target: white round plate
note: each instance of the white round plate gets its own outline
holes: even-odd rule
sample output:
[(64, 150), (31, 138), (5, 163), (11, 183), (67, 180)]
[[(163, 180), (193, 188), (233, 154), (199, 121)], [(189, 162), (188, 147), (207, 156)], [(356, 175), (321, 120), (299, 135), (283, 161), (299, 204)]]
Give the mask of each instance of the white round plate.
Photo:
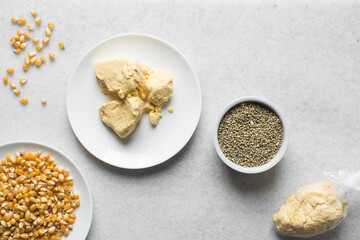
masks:
[(89, 187), (83, 175), (80, 170), (72, 160), (71, 160), (65, 155), (59, 151), (51, 147), (42, 144), (29, 142), (13, 142), (15, 143), (10, 143), (0, 146), (0, 159), (5, 159), (7, 155), (11, 154), (13, 155), (17, 152), (36, 152), (40, 150), (44, 154), (49, 154), (53, 158), (54, 158), (58, 165), (63, 167), (69, 171), (74, 180), (74, 188), (75, 192), (79, 193), (81, 203), (79, 207), (75, 209), (76, 219), (73, 225), (73, 229), (66, 238), (66, 240), (74, 240), (85, 239), (89, 231), (91, 225), (93, 209), (92, 199)]
[[(76, 67), (68, 86), (67, 93), (67, 108), (69, 120), (73, 130), (79, 140), (88, 151), (101, 160), (109, 164), (119, 167), (131, 169), (137, 169), (151, 167), (166, 161), (182, 149), (189, 140), (194, 132), (199, 121), (201, 110), (201, 94), (200, 85), (195, 73), (189, 63), (181, 53), (168, 43), (155, 37), (141, 34), (127, 34), (117, 36), (100, 43), (91, 49), (80, 61)], [(169, 101), (163, 107), (163, 116), (155, 128), (149, 122), (148, 114), (144, 112), (141, 120), (134, 131), (125, 139), (119, 138), (114, 131), (101, 122), (98, 111), (100, 106), (112, 100), (113, 96), (103, 94), (96, 79), (93, 66), (97, 62), (117, 58), (124, 58), (137, 59), (142, 63), (149, 64), (152, 70), (165, 69), (172, 75), (174, 80), (173, 95)], [(168, 108), (174, 108), (174, 113), (168, 113)]]

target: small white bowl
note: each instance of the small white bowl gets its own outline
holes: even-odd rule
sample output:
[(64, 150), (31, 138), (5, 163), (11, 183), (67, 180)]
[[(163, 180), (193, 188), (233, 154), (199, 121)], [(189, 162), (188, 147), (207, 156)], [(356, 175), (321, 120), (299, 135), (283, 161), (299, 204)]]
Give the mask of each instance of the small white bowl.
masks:
[[(226, 165), (235, 170), (239, 172), (250, 174), (260, 173), (266, 171), (270, 169), (278, 163), (282, 158), (287, 148), (288, 142), (288, 134), (287, 125), (282, 113), (277, 106), (276, 106), (271, 102), (263, 98), (258, 97), (254, 96), (242, 97), (244, 98), (237, 99), (228, 104), (222, 111), (219, 116), (216, 123), (216, 128), (214, 134), (214, 140), (215, 148), (219, 156)], [(233, 162), (226, 157), (221, 150), (219, 145), (218, 138), (218, 129), (220, 122), (225, 114), (227, 112), (233, 107), (239, 104), (246, 102), (252, 102), (261, 104), (267, 107), (273, 111), (279, 118), (282, 124), (283, 132), (283, 140), (280, 148), (275, 157), (265, 164), (257, 167), (243, 167)]]

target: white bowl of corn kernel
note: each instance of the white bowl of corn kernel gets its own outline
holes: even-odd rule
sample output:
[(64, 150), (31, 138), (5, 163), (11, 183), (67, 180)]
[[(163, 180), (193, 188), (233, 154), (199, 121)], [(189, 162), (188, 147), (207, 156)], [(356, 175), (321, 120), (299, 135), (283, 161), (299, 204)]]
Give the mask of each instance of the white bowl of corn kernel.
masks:
[(287, 148), (288, 142), (288, 134), (287, 125), (283, 115), (278, 107), (268, 100), (254, 96), (249, 96), (234, 100), (225, 107), (221, 112), (216, 122), (216, 128), (214, 132), (214, 143), (216, 151), (222, 161), (231, 168), (239, 172), (250, 174), (260, 173), (268, 170), (275, 166), (282, 158)]
[(62, 153), (48, 146), (39, 143), (23, 142), (16, 142), (0, 146), (0, 172), (1, 186), (0, 197), (2, 218), (0, 222), (0, 237), (5, 235), (14, 239), (54, 239), (58, 240), (63, 239), (71, 240), (85, 239), (91, 226), (93, 208), (91, 194), (87, 183), (83, 175), (75, 163)]

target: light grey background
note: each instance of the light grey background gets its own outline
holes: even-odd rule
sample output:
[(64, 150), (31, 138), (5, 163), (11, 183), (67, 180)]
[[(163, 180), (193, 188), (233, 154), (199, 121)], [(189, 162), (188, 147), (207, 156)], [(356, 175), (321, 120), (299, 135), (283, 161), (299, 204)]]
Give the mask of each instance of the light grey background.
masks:
[[(21, 87), (22, 95), (29, 97), (29, 104), (23, 107), (8, 87), (0, 83), (0, 144), (22, 140), (41, 142), (57, 148), (72, 158), (83, 171), (91, 187), (94, 203), (93, 223), (87, 240), (120, 239), (282, 239), (273, 229), (272, 216), (287, 197), (301, 186), (322, 180), (324, 170), (350, 169), (356, 172), (359, 168), (360, 117), (358, 103), (360, 99), (360, 1), (295, 1), (258, 1), (254, 0), (242, 1), (85, 1), (19, 1), (1, 0), (0, 71), (1, 79), (7, 67), (15, 67), (16, 74), (9, 80), (18, 82), (18, 78), (25, 77), (29, 79), (28, 85)], [(147, 170), (133, 171), (115, 168), (99, 161), (86, 151), (74, 136), (68, 120), (65, 105), (67, 83), (76, 64), (84, 53), (97, 43), (114, 35), (129, 32), (147, 33), (162, 38), (177, 47), (191, 62), (197, 74), (202, 88), (203, 104), (202, 114), (197, 130), (185, 148), (172, 159), (161, 165)], [(284, 113), (289, 123), (290, 137), (289, 147), (282, 162), (270, 171), (257, 175), (246, 175), (235, 172), (221, 162), (214, 150), (212, 136), (217, 115), (228, 102), (246, 95), (261, 96), (273, 101)], [(19, 27), (10, 23), (11, 16), (24, 16), (33, 23), (29, 11), (35, 8), (45, 23), (51, 20), (55, 23), (55, 30), (48, 47), (43, 51), (47, 55), (51, 48), (58, 56), (54, 63), (47, 63), (39, 69), (33, 68), (25, 74), (21, 70), (24, 54), (17, 56), (13, 54), (9, 41), (10, 37)], [(359, 203), (357, 194), (350, 196), (350, 209), (348, 217), (337, 229), (314, 239), (358, 239), (360, 232)], [(61, 52), (56, 44), (60, 41), (65, 41), (66, 50)], [(35, 36), (43, 36), (44, 23), (40, 31), (34, 32)], [(49, 104), (42, 106), (40, 100), (44, 96)], [(28, 50), (34, 47), (28, 43)]]

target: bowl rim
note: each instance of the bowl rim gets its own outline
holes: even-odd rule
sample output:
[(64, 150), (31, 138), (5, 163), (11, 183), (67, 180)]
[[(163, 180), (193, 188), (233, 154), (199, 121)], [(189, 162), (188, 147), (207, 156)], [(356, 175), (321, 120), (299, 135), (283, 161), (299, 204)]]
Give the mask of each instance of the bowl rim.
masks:
[[(288, 144), (288, 133), (287, 122), (282, 112), (275, 104), (268, 100), (264, 98), (255, 96), (245, 96), (247, 97), (242, 97), (234, 100), (229, 103), (225, 107), (220, 113), (216, 122), (216, 127), (214, 133), (214, 143), (216, 151), (221, 160), (228, 166), (233, 169), (239, 172), (250, 174), (254, 174), (264, 172), (270, 169), (280, 162), (284, 155), (286, 151)], [(273, 159), (272, 159), (267, 163), (263, 165), (256, 167), (243, 167), (233, 162), (226, 157), (221, 150), (219, 145), (218, 138), (218, 129), (220, 122), (225, 114), (227, 112), (233, 107), (239, 104), (246, 102), (253, 102), (261, 104), (271, 109), (279, 118), (282, 124), (283, 130), (283, 141), (280, 148), (276, 154)]]

